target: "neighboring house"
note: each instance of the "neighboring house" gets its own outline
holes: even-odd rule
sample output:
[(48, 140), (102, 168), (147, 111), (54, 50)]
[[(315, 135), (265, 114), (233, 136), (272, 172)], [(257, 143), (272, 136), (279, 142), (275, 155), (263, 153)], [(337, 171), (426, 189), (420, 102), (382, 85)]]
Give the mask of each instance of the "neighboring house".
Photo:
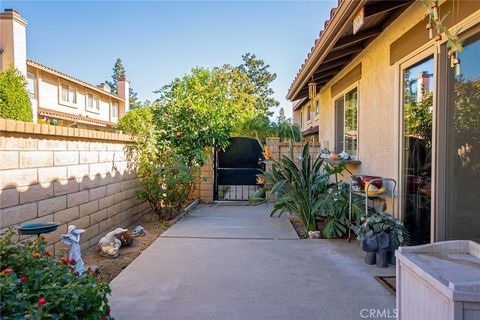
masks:
[(27, 88), (31, 101), (34, 122), (41, 122), (64, 126), (101, 130), (114, 127), (118, 123), (118, 119), (128, 110), (129, 101), (128, 97), (129, 89), (129, 83), (126, 77), (118, 79), (118, 95), (111, 93), (108, 85), (103, 83), (97, 86), (90, 84), (31, 60), (27, 60), (26, 51), (26, 20), (21, 17), (19, 13), (13, 10), (5, 10), (0, 16), (1, 29), (0, 48), (1, 52), (0, 67), (2, 71), (13, 65), (27, 78)]
[[(398, 182), (395, 205), (395, 214), (402, 219), (411, 232), (414, 244), (453, 239), (472, 239), (480, 242), (480, 13), (480, 1), (439, 0), (438, 7), (440, 17), (450, 12), (443, 24), (454, 32), (460, 30), (460, 37), (465, 39), (464, 50), (460, 55), (460, 75), (452, 68), (445, 36), (428, 38), (426, 8), (418, 1), (342, 1), (331, 11), (331, 15), (291, 85), (287, 98), (293, 102), (293, 117), (304, 133), (318, 125), (318, 140), (322, 146), (338, 152), (347, 151), (355, 159), (346, 166), (352, 173), (391, 177)], [(309, 115), (312, 105), (320, 111)]]

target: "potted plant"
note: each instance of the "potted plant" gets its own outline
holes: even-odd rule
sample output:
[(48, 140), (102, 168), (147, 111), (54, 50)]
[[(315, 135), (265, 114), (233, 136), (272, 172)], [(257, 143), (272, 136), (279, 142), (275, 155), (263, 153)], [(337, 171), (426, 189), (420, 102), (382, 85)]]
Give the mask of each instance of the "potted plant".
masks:
[(362, 223), (359, 227), (353, 228), (359, 240), (361, 240), (362, 248), (366, 252), (365, 261), (368, 264), (376, 264), (380, 267), (386, 267), (390, 264), (395, 264), (395, 250), (402, 245), (408, 245), (410, 239), (408, 231), (400, 220), (385, 212), (370, 212), (361, 218)]

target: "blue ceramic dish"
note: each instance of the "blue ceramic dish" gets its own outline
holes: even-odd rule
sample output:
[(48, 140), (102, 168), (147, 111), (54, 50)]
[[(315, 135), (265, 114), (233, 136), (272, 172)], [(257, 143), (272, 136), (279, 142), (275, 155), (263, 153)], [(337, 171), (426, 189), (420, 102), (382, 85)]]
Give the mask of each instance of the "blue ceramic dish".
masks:
[(56, 223), (34, 223), (30, 224), (25, 224), (18, 227), (19, 232), (23, 235), (37, 235), (45, 233), (49, 233), (54, 231), (57, 230), (58, 224)]

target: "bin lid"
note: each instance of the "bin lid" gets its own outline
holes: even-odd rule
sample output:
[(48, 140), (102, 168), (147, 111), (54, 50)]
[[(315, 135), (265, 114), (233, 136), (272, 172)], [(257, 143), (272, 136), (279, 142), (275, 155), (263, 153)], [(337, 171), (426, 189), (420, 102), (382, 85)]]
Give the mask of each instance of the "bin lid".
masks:
[(421, 277), (427, 281), (432, 280), (437, 284), (431, 283), (437, 287), (443, 287), (443, 291), (450, 290), (454, 300), (471, 301), (480, 301), (480, 244), (472, 241), (461, 241), (448, 241), (412, 247), (403, 247), (399, 248), (399, 259), (404, 262), (408, 261), (413, 270), (419, 274), (427, 275), (427, 277)]

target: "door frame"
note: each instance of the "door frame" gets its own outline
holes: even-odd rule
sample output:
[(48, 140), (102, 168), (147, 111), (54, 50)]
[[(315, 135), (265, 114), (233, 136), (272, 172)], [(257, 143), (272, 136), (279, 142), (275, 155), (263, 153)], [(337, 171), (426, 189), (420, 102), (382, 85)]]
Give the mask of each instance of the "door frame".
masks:
[(399, 188), (398, 189), (398, 218), (403, 221), (404, 217), (404, 188), (405, 184), (403, 172), (404, 168), (404, 149), (405, 145), (404, 140), (404, 87), (404, 71), (425, 59), (433, 56), (433, 82), (432, 86), (433, 96), (432, 102), (433, 106), (432, 123), (432, 129), (431, 182), (432, 187), (431, 192), (430, 229), (430, 242), (436, 241), (435, 236), (435, 228), (437, 219), (435, 216), (434, 204), (436, 203), (436, 185), (437, 183), (435, 174), (437, 170), (436, 166), (437, 156), (436, 148), (437, 144), (437, 133), (438, 101), (437, 97), (438, 91), (438, 52), (436, 46), (431, 45), (419, 52), (405, 59), (398, 64), (398, 86), (399, 90), (398, 99), (399, 110), (398, 119), (398, 137), (397, 172)]

